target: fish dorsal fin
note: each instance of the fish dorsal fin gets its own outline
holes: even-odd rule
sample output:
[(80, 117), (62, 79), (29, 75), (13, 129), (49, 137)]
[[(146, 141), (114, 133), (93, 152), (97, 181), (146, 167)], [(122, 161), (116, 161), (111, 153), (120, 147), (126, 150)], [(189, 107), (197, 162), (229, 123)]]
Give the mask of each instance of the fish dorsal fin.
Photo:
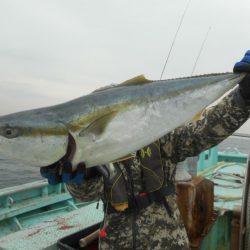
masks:
[(144, 75), (140, 75), (138, 76), (137, 76), (131, 79), (127, 80), (126, 81), (119, 84), (113, 84), (99, 88), (93, 91), (93, 93), (99, 92), (122, 86), (126, 86), (145, 84), (153, 82), (152, 80), (149, 80), (144, 77)]
[(86, 135), (86, 134), (90, 134), (94, 137), (96, 138), (102, 134), (105, 130), (110, 121), (116, 116), (117, 112), (115, 111), (108, 113), (98, 118), (92, 122), (85, 128), (80, 131), (79, 136), (82, 137)]
[(145, 84), (153, 82), (152, 80), (149, 80), (144, 77), (144, 75), (141, 75), (137, 76), (124, 82), (123, 82), (117, 86), (130, 85), (134, 85)]

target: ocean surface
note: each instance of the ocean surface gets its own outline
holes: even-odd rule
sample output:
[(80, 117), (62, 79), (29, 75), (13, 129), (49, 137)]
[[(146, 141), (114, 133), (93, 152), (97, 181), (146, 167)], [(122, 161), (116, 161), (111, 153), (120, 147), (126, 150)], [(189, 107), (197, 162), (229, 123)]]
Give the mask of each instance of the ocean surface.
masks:
[[(8, 160), (0, 159), (0, 188), (4, 188), (35, 181), (43, 179), (40, 175), (40, 169), (36, 167), (29, 166)], [(244, 137), (240, 136), (232, 136), (227, 139), (219, 145), (219, 151), (239, 151), (243, 153), (250, 154), (250, 135), (248, 138), (245, 134)]]

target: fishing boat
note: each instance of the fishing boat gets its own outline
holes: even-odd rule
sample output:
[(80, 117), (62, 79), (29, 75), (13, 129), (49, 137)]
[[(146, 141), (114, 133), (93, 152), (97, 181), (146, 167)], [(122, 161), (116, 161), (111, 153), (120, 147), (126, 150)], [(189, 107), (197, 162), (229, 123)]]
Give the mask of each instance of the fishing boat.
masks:
[[(182, 166), (192, 174), (192, 179), (188, 181), (177, 181), (176, 186), (178, 200), (183, 201), (178, 203), (190, 241), (191, 249), (207, 250), (238, 249), (245, 250), (250, 249), (249, 223), (250, 219), (250, 199), (249, 184), (250, 174), (248, 170), (248, 153), (233, 149), (233, 147), (224, 151), (219, 145), (202, 153), (197, 158), (187, 159)], [(59, 249), (63, 250), (90, 249), (98, 249), (98, 229), (103, 217), (102, 203), (97, 206), (97, 202), (78, 202), (70, 196), (64, 184), (49, 185), (46, 180), (42, 180), (7, 188), (0, 189), (0, 250), (38, 250), (43, 249), (50, 250)], [(79, 241), (84, 238), (88, 240), (88, 246), (80, 248)], [(250, 139), (246, 137), (239, 137), (247, 140), (250, 146)], [(192, 201), (185, 203), (182, 199)]]

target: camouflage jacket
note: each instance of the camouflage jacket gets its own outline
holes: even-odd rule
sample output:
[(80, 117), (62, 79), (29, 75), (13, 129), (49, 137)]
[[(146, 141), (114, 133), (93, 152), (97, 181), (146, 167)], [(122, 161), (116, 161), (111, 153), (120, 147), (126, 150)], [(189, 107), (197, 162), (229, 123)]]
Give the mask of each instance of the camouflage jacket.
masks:
[[(189, 249), (188, 239), (176, 202), (176, 194), (165, 197), (172, 214), (169, 214), (165, 206), (162, 204), (154, 202), (147, 207), (129, 214), (124, 212), (107, 214), (105, 216), (104, 223), (106, 231), (106, 237), (99, 240), (100, 244), (99, 249), (113, 249), (117, 250), (128, 249), (145, 249), (152, 250), (157, 249), (182, 250)], [(174, 181), (175, 171), (177, 163), (183, 161), (187, 157), (195, 156), (207, 149), (218, 144), (230, 135), (236, 130), (248, 119), (250, 107), (244, 102), (237, 89), (233, 91), (214, 106), (205, 110), (200, 119), (183, 126), (177, 128), (160, 139), (160, 145), (163, 152), (162, 159), (164, 163), (165, 185)], [(96, 200), (103, 196), (103, 181), (101, 177), (96, 177), (85, 181), (79, 186), (72, 184), (67, 187), (72, 196), (82, 201), (92, 200)], [(136, 156), (132, 160), (131, 169), (135, 195), (137, 195), (142, 189), (140, 158)], [(125, 167), (120, 162), (120, 168)], [(123, 174), (126, 175), (125, 170)]]

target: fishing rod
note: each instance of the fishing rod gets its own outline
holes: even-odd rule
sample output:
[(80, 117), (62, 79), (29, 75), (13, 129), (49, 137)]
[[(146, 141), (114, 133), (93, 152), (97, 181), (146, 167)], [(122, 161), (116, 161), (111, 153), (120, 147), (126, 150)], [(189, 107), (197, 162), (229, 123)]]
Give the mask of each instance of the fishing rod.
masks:
[(193, 75), (193, 74), (196, 68), (199, 58), (204, 47), (206, 41), (208, 37), (208, 35), (211, 29), (211, 27), (209, 27), (204, 39), (201, 46), (197, 57), (192, 70), (191, 75), (192, 77)]
[(188, 8), (191, 1), (192, 0), (189, 0), (185, 8), (183, 13), (179, 24), (173, 40), (169, 51), (165, 62), (161, 73), (160, 80), (161, 80), (163, 75), (166, 68), (166, 66), (170, 57), (172, 50), (178, 34), (180, 29), (183, 22), (183, 20)]

